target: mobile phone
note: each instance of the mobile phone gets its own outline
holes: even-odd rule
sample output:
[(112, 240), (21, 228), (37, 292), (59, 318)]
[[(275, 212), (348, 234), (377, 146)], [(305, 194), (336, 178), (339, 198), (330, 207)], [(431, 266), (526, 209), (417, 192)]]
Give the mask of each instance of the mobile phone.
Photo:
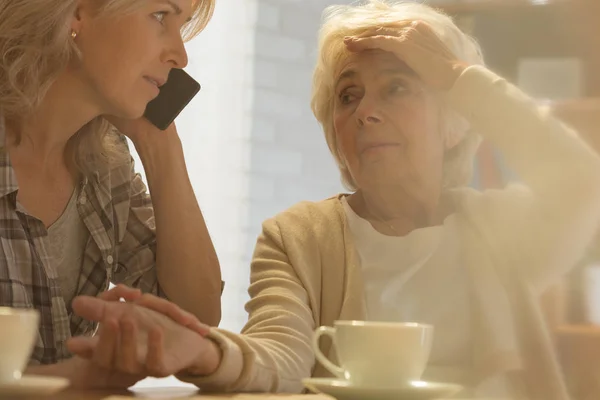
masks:
[(144, 117), (160, 130), (165, 130), (175, 119), (198, 92), (201, 88), (200, 84), (196, 81), (182, 69), (173, 68), (170, 72), (166, 83), (160, 87), (158, 96), (148, 103), (144, 113)]

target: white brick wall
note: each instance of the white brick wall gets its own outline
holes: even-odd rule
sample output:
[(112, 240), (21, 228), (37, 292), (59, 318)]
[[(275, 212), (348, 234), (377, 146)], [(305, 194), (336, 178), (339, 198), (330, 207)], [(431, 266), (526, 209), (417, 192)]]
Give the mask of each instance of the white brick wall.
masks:
[[(319, 126), (314, 119), (309, 107), (312, 69), (316, 52), (316, 39), (322, 11), (326, 2), (310, 0), (296, 1), (258, 0), (258, 21), (256, 35), (256, 53), (254, 63), (254, 122), (251, 133), (251, 150), (249, 184), (251, 193), (255, 193), (249, 205), (250, 239), (260, 231), (260, 222), (302, 200), (320, 200), (342, 190), (337, 170), (327, 148)], [(258, 187), (268, 187), (271, 197), (258, 194)]]

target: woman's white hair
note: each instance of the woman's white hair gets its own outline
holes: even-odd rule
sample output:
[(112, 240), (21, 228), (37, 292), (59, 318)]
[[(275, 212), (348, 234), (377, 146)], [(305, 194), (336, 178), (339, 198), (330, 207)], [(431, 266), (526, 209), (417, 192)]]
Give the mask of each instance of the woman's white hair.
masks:
[[(422, 21), (428, 24), (457, 58), (471, 65), (483, 65), (483, 59), (480, 48), (475, 40), (461, 31), (455, 24), (450, 17), (441, 12), (423, 4), (404, 1), (370, 0), (359, 5), (331, 6), (324, 11), (323, 22), (319, 36), (318, 58), (313, 77), (311, 108), (316, 118), (322, 125), (329, 148), (339, 167), (344, 185), (351, 190), (356, 190), (357, 186), (346, 165), (337, 145), (333, 121), (335, 75), (343, 62), (350, 54), (343, 42), (344, 37), (358, 35), (371, 31), (375, 28), (382, 27), (394, 29), (407, 21)], [(443, 187), (449, 188), (467, 185), (471, 178), (474, 158), (480, 142), (479, 136), (471, 130), (469, 124), (465, 119), (442, 104), (442, 134), (449, 134), (465, 136), (460, 143), (446, 152), (444, 160)]]

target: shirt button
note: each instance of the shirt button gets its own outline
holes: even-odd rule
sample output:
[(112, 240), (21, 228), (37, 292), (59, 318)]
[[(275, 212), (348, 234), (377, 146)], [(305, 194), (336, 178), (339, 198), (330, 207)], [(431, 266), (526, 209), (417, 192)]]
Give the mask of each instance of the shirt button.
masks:
[(108, 255), (106, 259), (107, 263), (111, 265), (113, 262), (114, 261), (112, 255)]
[(79, 202), (81, 205), (85, 205), (87, 202), (87, 198), (84, 196), (82, 196), (79, 201)]

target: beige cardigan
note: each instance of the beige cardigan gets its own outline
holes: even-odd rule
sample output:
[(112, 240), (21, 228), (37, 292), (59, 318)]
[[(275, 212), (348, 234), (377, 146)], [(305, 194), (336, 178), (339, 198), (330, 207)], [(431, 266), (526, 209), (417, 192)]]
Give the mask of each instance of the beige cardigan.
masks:
[[(526, 369), (531, 397), (547, 400), (563, 400), (568, 398), (548, 334), (537, 301), (539, 291), (570, 268), (581, 256), (591, 239), (600, 220), (600, 161), (590, 149), (558, 122), (541, 114), (533, 103), (516, 88), (482, 67), (470, 67), (461, 76), (447, 97), (448, 103), (469, 120), (473, 128), (502, 151), (506, 160), (528, 186), (481, 192), (468, 189), (453, 190), (464, 247), (463, 251), (474, 283), (473, 304), (477, 304), (474, 331), (474, 366), (479, 375), (473, 377), (473, 385), (492, 375), (513, 370)], [(317, 203), (303, 202), (265, 222), (257, 243), (251, 269), (250, 300), (247, 305), (249, 320), (241, 335), (214, 328), (212, 338), (220, 344), (223, 354), (221, 365), (213, 375), (206, 377), (179, 377), (207, 390), (299, 392), (303, 390), (301, 379), (310, 376), (329, 376), (316, 362), (310, 344), (313, 330), (320, 325), (332, 325), (335, 320), (365, 319), (365, 302), (359, 264), (339, 196)]]

